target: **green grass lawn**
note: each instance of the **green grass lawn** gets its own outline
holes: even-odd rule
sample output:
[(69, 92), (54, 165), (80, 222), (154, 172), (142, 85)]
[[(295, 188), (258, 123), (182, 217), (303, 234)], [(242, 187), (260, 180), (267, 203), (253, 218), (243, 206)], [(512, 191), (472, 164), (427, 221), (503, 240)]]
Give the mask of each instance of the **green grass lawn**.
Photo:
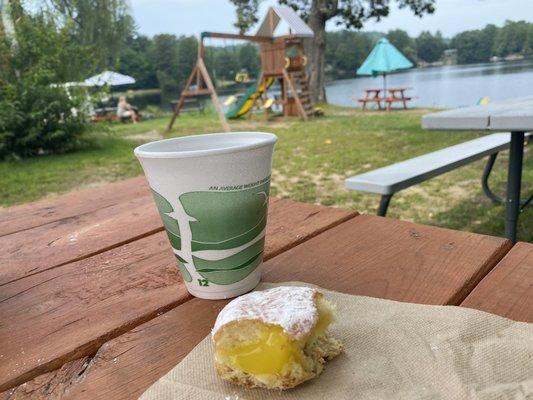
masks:
[[(373, 214), (379, 201), (379, 196), (348, 191), (343, 188), (345, 177), (419, 155), (476, 137), (474, 133), (427, 132), (420, 128), (420, 118), (428, 110), (418, 110), (391, 112), (362, 112), (357, 110), (328, 106), (324, 117), (305, 123), (296, 119), (263, 121), (262, 116), (230, 122), (233, 130), (260, 130), (276, 133), (279, 138), (275, 153), (272, 186), (273, 195), (300, 201), (352, 209)], [(172, 133), (165, 133), (168, 117), (145, 121), (138, 124), (116, 124), (91, 133), (89, 142), (84, 148), (74, 153), (13, 161), (0, 163), (0, 203), (3, 207), (35, 200), (77, 188), (139, 175), (142, 171), (131, 150), (138, 144), (159, 138), (220, 131), (218, 118), (212, 112), (202, 116), (193, 113), (178, 117)], [(388, 216), (428, 224), (494, 235), (502, 236), (504, 229), (504, 207), (492, 204), (483, 194), (479, 183), (485, 161), (479, 161), (399, 193), (392, 200)], [(504, 194), (507, 166), (507, 152), (503, 152), (497, 161), (491, 179), (491, 185), (497, 193)], [(519, 240), (533, 241), (533, 207), (529, 207), (520, 217)], [(524, 162), (523, 193), (533, 194), (533, 159), (530, 146), (526, 151)]]

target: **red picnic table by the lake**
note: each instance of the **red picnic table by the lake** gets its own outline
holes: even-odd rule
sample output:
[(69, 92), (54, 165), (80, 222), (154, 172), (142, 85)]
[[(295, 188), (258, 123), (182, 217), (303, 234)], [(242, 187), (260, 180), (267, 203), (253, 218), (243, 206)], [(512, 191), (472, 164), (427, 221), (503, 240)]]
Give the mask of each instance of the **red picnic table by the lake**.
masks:
[[(0, 214), (0, 390), (2, 399), (46, 398), (84, 399), (134, 399), (185, 357), (210, 331), (217, 313), (227, 301), (210, 301), (193, 298), (186, 291), (144, 177), (73, 192), (62, 196), (4, 210)], [(513, 243), (506, 239), (440, 228), (281, 199), (272, 199), (270, 205), (263, 280), (269, 282), (304, 281), (342, 292), (419, 303), (472, 307), (522, 321), (533, 322), (533, 244)]]
[(390, 87), (386, 89), (380, 88), (374, 88), (364, 89), (364, 96), (357, 101), (362, 104), (362, 109), (365, 110), (367, 103), (376, 103), (380, 111), (382, 108), (381, 102), (386, 102), (386, 109), (390, 111), (392, 108), (393, 103), (397, 102), (402, 103), (403, 109), (407, 109), (407, 103), (413, 99), (404, 92), (411, 89), (410, 87)]

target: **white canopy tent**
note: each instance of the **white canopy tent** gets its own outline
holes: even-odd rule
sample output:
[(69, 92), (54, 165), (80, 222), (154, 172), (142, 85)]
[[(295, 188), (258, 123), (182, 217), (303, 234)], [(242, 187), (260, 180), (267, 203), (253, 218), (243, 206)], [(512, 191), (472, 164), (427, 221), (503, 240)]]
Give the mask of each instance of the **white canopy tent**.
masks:
[(132, 84), (136, 82), (134, 78), (130, 76), (124, 75), (116, 72), (110, 71), (105, 71), (100, 74), (93, 76), (89, 78), (84, 81), (85, 86), (106, 86), (104, 85), (113, 86), (118, 86), (123, 85)]

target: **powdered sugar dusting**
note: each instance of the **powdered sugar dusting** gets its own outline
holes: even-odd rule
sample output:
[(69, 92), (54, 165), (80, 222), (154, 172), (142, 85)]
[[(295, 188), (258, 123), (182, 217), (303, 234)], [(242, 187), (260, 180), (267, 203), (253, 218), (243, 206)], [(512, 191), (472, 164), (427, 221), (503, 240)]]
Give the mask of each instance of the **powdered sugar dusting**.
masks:
[(318, 313), (314, 300), (316, 290), (308, 287), (281, 286), (263, 291), (252, 292), (235, 299), (225, 306), (218, 316), (212, 331), (213, 337), (222, 326), (234, 321), (256, 319), (267, 323), (281, 326), (287, 334), (297, 340), (309, 332), (318, 321)]

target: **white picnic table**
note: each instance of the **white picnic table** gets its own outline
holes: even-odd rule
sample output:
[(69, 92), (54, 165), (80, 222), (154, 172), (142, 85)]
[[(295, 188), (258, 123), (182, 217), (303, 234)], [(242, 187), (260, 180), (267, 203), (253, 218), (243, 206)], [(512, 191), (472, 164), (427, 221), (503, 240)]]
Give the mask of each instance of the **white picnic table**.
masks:
[[(505, 232), (507, 238), (516, 242), (516, 228), (519, 214), (521, 210), (520, 193), (523, 162), (524, 144), (525, 133), (533, 131), (533, 96), (526, 97), (491, 103), (487, 105), (480, 105), (428, 114), (422, 117), (422, 128), (429, 130), (441, 130), (462, 131), (466, 130), (485, 131), (511, 131), (511, 138), (507, 185)], [(531, 200), (530, 198), (523, 203), (524, 208)]]

